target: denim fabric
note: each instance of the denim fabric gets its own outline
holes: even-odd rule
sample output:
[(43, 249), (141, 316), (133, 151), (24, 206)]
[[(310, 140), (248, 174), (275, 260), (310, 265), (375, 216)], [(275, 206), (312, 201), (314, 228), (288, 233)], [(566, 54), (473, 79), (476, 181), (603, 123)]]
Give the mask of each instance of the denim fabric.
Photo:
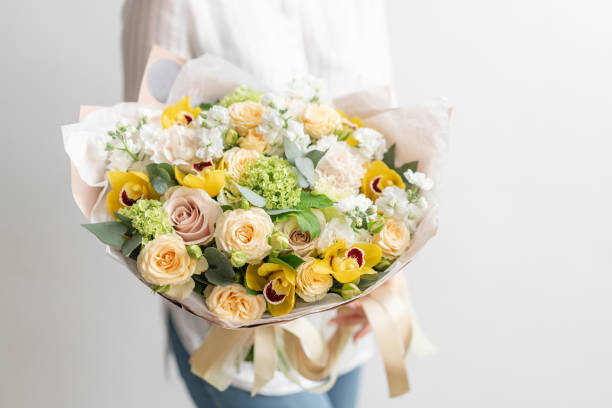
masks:
[(224, 392), (219, 391), (198, 377), (191, 373), (188, 360), (189, 356), (180, 339), (170, 318), (168, 318), (169, 335), (171, 346), (177, 362), (179, 370), (192, 399), (197, 407), (216, 408), (296, 408), (354, 408), (356, 404), (360, 372), (359, 368), (339, 377), (333, 388), (326, 393), (318, 394), (306, 392), (277, 396), (270, 396), (258, 395), (251, 397), (249, 392), (231, 386)]

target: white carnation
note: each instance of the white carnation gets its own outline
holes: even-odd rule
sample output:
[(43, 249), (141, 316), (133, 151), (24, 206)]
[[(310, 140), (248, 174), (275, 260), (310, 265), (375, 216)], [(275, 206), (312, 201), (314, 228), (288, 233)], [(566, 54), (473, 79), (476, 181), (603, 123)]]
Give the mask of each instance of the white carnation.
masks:
[(315, 172), (317, 178), (326, 178), (326, 183), (330, 183), (336, 189), (350, 194), (357, 193), (361, 185), (361, 180), (365, 173), (365, 165), (367, 161), (356, 149), (343, 142), (324, 137), (320, 140), (321, 144), (317, 143), (315, 147), (316, 148), (327, 152), (319, 162)]
[(403, 173), (409, 183), (418, 186), (422, 190), (426, 191), (431, 189), (433, 186), (433, 180), (428, 177), (423, 173), (419, 172), (414, 172), (410, 169)]
[(353, 133), (353, 137), (358, 141), (357, 149), (369, 159), (375, 158), (377, 160), (381, 160), (386, 150), (386, 141), (381, 133), (373, 129), (365, 127), (361, 127)]

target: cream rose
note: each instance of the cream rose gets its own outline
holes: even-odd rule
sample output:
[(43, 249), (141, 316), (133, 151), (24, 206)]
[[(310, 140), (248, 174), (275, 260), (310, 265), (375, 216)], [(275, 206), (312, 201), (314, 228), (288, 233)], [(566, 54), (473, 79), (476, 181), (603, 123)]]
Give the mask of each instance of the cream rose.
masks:
[[(310, 255), (316, 247), (319, 238), (312, 238), (309, 231), (302, 232), (296, 217), (290, 216), (285, 220), (276, 224), (276, 227), (288, 237), (289, 248), (298, 256), (303, 257)], [(325, 218), (320, 210), (312, 209), (313, 213), (317, 216), (322, 230), (325, 225)]]
[(217, 246), (219, 249), (227, 253), (234, 251), (242, 251), (246, 256), (246, 263), (252, 263), (259, 262), (270, 253), (271, 247), (268, 243), (268, 237), (273, 233), (273, 224), (268, 214), (263, 210), (259, 208), (252, 208), (248, 210), (239, 209), (225, 212), (218, 221), (215, 235)]
[(206, 299), (206, 304), (209, 310), (219, 318), (236, 323), (245, 323), (260, 318), (263, 314), (266, 308), (266, 303), (263, 295), (251, 295), (247, 293), (245, 288), (239, 284), (231, 284), (226, 286), (215, 286)]
[(382, 230), (375, 235), (373, 239), (373, 243), (379, 246), (382, 250), (383, 256), (393, 259), (402, 254), (408, 247), (410, 243), (410, 231), (406, 224), (402, 221), (391, 218), (386, 223)]
[[(333, 279), (329, 272), (331, 270), (326, 266), (324, 261), (311, 258), (307, 258), (304, 263), (298, 266), (296, 280), (296, 292), (305, 302), (314, 302), (321, 299), (327, 294), (333, 283)], [(322, 262), (324, 266), (320, 266)]]
[(224, 167), (227, 175), (235, 179), (239, 179), (242, 173), (248, 164), (256, 162), (260, 155), (260, 153), (254, 150), (240, 148), (234, 147), (226, 152), (224, 156)]
[(331, 134), (340, 124), (342, 119), (338, 112), (333, 107), (326, 105), (311, 103), (305, 108), (302, 118), (305, 132), (315, 139), (319, 139), (324, 136)]
[(147, 243), (139, 254), (137, 260), (137, 267), (144, 280), (150, 284), (162, 286), (169, 285), (178, 285), (187, 282), (196, 271), (198, 266), (196, 260), (189, 257), (183, 240), (178, 235), (162, 235)]
[(258, 133), (256, 129), (250, 129), (245, 137), (241, 138), (239, 141), (239, 146), (244, 149), (251, 150), (255, 151), (259, 153), (263, 153), (268, 149), (268, 145), (263, 136)]
[(265, 111), (265, 107), (259, 103), (251, 101), (245, 101), (232, 104), (229, 108), (229, 115), (232, 124), (240, 136), (246, 136), (249, 130), (258, 126), (262, 121), (262, 116)]
[(163, 206), (167, 213), (174, 229), (187, 245), (193, 244), (202, 245), (209, 243), (214, 238), (215, 226), (217, 220), (223, 212), (218, 202), (214, 200), (202, 189), (194, 189), (186, 187), (179, 187), (169, 190), (166, 194), (167, 199)]

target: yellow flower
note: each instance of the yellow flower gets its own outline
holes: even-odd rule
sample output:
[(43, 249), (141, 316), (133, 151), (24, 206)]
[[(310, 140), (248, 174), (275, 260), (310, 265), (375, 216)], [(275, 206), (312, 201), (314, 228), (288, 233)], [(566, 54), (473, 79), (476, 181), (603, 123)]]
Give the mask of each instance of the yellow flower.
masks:
[(159, 199), (160, 195), (156, 193), (150, 184), (149, 178), (145, 173), (137, 171), (132, 171), (126, 172), (114, 170), (108, 172), (107, 175), (112, 189), (107, 196), (107, 207), (111, 215), (116, 218), (115, 214), (119, 209), (132, 206), (138, 199)]
[(161, 122), (164, 129), (169, 128), (176, 124), (189, 124), (200, 114), (201, 110), (200, 107), (192, 108), (190, 104), (190, 97), (186, 96), (177, 103), (178, 104), (168, 106), (162, 113), (161, 118)]
[(365, 274), (373, 274), (377, 272), (372, 267), (379, 263), (382, 256), (382, 252), (381, 248), (374, 244), (360, 243), (355, 244), (348, 249), (344, 241), (339, 241), (326, 249), (323, 255), (325, 261), (331, 268), (333, 277), (340, 283), (350, 283)]
[(255, 291), (263, 291), (264, 296), (268, 305), (269, 312), (274, 316), (279, 316), (287, 314), (293, 309), (295, 302), (296, 271), (286, 266), (272, 263), (264, 263), (260, 265), (251, 264), (247, 268), (245, 279), (247, 287)]
[(223, 170), (217, 170), (212, 167), (207, 167), (195, 174), (186, 174), (179, 170), (179, 168), (175, 166), (175, 177), (180, 185), (192, 188), (204, 189), (210, 197), (216, 197), (224, 186), (225, 182), (225, 174)]
[(382, 161), (375, 161), (370, 165), (362, 179), (362, 192), (373, 201), (375, 201), (385, 188), (391, 186), (396, 186), (402, 189), (405, 189), (405, 185), (398, 173), (391, 169)]

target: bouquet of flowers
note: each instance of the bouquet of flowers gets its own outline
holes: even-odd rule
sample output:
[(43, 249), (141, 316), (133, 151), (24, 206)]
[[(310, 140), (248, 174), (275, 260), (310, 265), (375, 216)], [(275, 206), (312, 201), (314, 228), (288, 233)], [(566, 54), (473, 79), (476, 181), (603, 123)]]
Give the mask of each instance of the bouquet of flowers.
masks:
[(436, 200), (434, 184), (439, 154), (444, 148), (449, 110), (442, 101), (414, 109), (391, 109), (384, 90), (369, 91), (330, 100), (320, 82), (313, 78), (293, 79), (284, 90), (272, 91), (230, 64), (209, 55), (187, 62), (174, 81), (166, 104), (125, 103), (90, 113), (79, 123), (63, 127), (64, 144), (74, 166), (73, 187), (77, 201), (92, 222), (83, 226), (106, 244), (109, 252), (155, 292), (215, 324), (227, 328), (250, 327), (295, 319), (308, 314), (334, 308), (370, 292), (407, 264), (436, 230)]

